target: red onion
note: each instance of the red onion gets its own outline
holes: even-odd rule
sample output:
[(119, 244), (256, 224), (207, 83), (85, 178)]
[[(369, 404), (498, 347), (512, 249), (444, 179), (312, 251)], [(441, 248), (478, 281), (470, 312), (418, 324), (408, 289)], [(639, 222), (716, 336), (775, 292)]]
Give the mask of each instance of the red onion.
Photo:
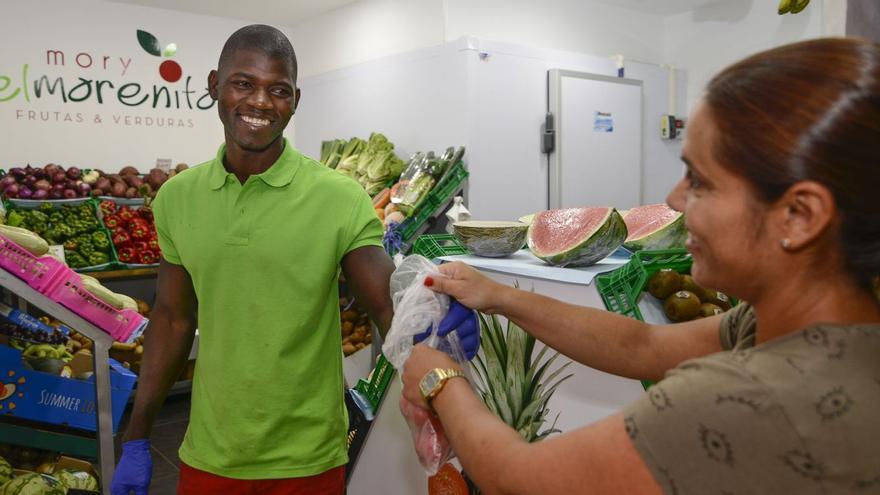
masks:
[(55, 183), (62, 183), (62, 184), (66, 182), (67, 178), (66, 174), (63, 172), (59, 171), (52, 175), (52, 181)]
[(0, 188), (4, 189), (9, 186), (13, 184), (17, 184), (16, 178), (10, 175), (3, 177), (3, 179), (0, 179)]
[(8, 186), (4, 189), (4, 195), (9, 198), (17, 198), (19, 194), (20, 190), (20, 186), (16, 183), (17, 184), (12, 184)]
[(19, 181), (23, 180), (26, 175), (27, 175), (24, 169), (19, 167), (14, 167), (9, 170), (9, 175), (10, 175), (14, 177)]
[(29, 175), (26, 176), (22, 182), (23, 182), (23, 184), (29, 187), (33, 187), (33, 186), (37, 180), (35, 176), (29, 174)]
[(88, 197), (92, 189), (90, 184), (83, 182), (82, 182), (78, 184), (78, 188), (79, 194), (82, 197)]
[(63, 169), (60, 166), (52, 163), (46, 165), (43, 169), (47, 177), (52, 177), (60, 171), (63, 173)]
[(69, 178), (75, 180), (80, 178), (81, 176), (81, 170), (76, 167), (72, 167), (68, 168), (66, 173), (68, 177)]
[(36, 200), (43, 200), (47, 199), (48, 195), (48, 191), (43, 189), (39, 189), (35, 191), (34, 191), (31, 197), (31, 199)]
[(18, 198), (23, 199), (30, 199), (33, 193), (33, 191), (26, 185), (22, 185), (19, 190), (18, 193)]
[(63, 195), (62, 190), (57, 190), (53, 189), (53, 190), (49, 192), (48, 199), (56, 200), (57, 199), (62, 199)]
[(78, 196), (77, 195), (76, 191), (72, 189), (65, 189), (63, 192), (63, 197), (66, 199), (74, 199)]
[(37, 190), (41, 190), (48, 191), (53, 186), (48, 181), (44, 179), (39, 179), (41, 180), (36, 181), (33, 187)]

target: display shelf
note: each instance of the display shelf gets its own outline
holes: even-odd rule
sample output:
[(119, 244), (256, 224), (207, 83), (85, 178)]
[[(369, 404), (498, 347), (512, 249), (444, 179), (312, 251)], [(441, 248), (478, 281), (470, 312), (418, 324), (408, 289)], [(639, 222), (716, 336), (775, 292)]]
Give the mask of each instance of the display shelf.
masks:
[(80, 458), (98, 459), (95, 437), (84, 434), (78, 434), (67, 431), (57, 431), (50, 429), (44, 425), (32, 424), (21, 422), (10, 423), (5, 419), (0, 424), (0, 437), (6, 443), (32, 448), (58, 452)]
[(109, 488), (114, 469), (114, 450), (110, 390), (109, 351), (113, 341), (111, 336), (58, 303), (49, 299), (32, 288), (25, 282), (4, 270), (0, 270), (0, 285), (20, 298), (21, 303), (26, 302), (73, 328), (93, 341), (93, 362), (95, 381), (95, 392), (97, 419), (97, 457), (100, 467), (101, 483), (104, 493), (110, 493)]
[(90, 272), (89, 275), (101, 281), (112, 280), (156, 277), (158, 273), (158, 267), (145, 267), (147, 268), (123, 269), (105, 271)]

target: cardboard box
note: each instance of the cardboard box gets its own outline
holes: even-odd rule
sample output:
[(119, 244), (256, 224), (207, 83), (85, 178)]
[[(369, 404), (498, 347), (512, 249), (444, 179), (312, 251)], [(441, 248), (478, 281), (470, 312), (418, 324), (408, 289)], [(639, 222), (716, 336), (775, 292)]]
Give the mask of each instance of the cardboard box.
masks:
[[(25, 368), (21, 351), (5, 346), (0, 346), (0, 410), (1, 415), (72, 427), (92, 431), (96, 430), (97, 417), (96, 410), (94, 376), (86, 380), (61, 377)], [(109, 359), (113, 432), (117, 431), (124, 410), (136, 381), (136, 375), (114, 360)], [(69, 364), (75, 376), (92, 369), (91, 356), (77, 354)]]

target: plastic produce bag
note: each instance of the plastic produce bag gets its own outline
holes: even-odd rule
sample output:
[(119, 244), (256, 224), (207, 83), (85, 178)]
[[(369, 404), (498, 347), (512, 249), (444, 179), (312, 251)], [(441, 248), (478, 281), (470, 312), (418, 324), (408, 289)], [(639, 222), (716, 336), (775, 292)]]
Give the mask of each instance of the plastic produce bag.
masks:
[[(404, 258), (391, 277), (390, 286), (394, 310), (394, 317), (382, 349), (383, 353), (397, 370), (401, 370), (413, 347), (413, 337), (430, 329), (431, 335), (423, 342), (431, 347), (444, 351), (458, 362), (466, 362), (462, 348), (454, 331), (443, 337), (437, 335), (439, 325), (449, 309), (449, 296), (435, 292), (424, 286), (426, 276), (439, 276), (439, 271), (432, 262), (417, 254)], [(433, 476), (454, 454), (439, 421), (428, 411), (410, 402), (401, 395), (399, 405), (410, 429), (418, 458), (427, 473)]]

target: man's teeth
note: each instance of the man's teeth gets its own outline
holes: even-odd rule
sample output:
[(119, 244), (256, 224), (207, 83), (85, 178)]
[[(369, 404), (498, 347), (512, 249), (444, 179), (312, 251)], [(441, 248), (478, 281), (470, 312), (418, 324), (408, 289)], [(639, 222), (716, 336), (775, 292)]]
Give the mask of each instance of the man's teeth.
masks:
[(250, 124), (260, 126), (264, 126), (269, 124), (269, 120), (250, 117), (246, 116), (242, 116), (241, 118), (246, 122)]

